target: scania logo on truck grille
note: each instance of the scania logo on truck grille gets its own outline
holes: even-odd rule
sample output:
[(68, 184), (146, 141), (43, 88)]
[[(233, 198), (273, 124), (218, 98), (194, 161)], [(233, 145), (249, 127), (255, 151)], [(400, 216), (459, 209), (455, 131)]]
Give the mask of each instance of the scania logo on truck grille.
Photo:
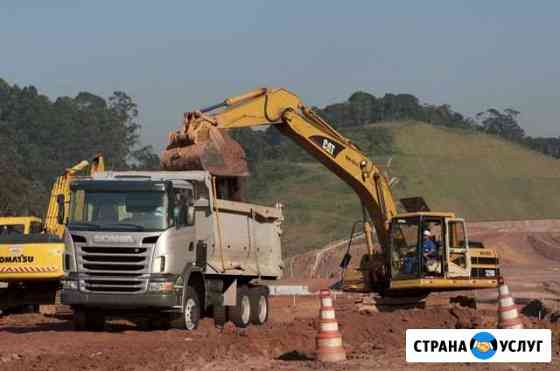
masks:
[(129, 235), (107, 234), (96, 234), (92, 237), (94, 242), (107, 243), (133, 243), (135, 242), (133, 237)]
[(0, 263), (31, 263), (35, 260), (33, 256), (19, 255), (20, 256), (0, 256)]

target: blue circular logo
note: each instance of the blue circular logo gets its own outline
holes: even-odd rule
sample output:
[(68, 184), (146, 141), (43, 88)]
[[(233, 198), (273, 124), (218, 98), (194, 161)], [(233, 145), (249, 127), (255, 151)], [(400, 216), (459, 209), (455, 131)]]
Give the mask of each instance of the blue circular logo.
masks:
[(470, 342), (470, 349), (472, 354), (479, 359), (483, 360), (487, 360), (494, 356), (497, 350), (498, 343), (496, 339), (493, 335), (488, 332), (479, 332), (473, 336)]

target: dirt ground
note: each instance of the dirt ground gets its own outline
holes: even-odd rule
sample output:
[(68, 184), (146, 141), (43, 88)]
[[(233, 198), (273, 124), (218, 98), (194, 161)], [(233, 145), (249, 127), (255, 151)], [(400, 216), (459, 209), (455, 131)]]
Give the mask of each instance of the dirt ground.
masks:
[[(57, 318), (34, 314), (8, 315), (0, 318), (0, 370), (187, 370), (191, 369), (214, 370), (376, 369), (383, 370), (428, 369), (473, 369), (477, 370), (560, 369), (560, 323), (521, 316), (526, 328), (550, 328), (553, 332), (553, 363), (544, 364), (454, 364), (448, 365), (406, 364), (404, 346), (406, 328), (496, 328), (495, 289), (475, 294), (482, 303), (477, 310), (455, 306), (426, 309), (413, 309), (361, 314), (356, 310), (355, 302), (356, 296), (340, 295), (336, 297), (336, 313), (349, 361), (334, 365), (323, 364), (314, 360), (315, 342), (319, 302), (318, 297), (275, 297), (271, 300), (272, 314), (270, 321), (264, 326), (238, 330), (229, 322), (223, 330), (215, 329), (212, 319), (204, 319), (198, 329), (192, 332), (160, 329), (143, 330), (126, 321), (110, 321), (103, 332), (74, 332), (69, 318)], [(543, 300), (549, 308), (560, 310), (560, 233), (488, 230), (483, 228), (472, 231), (472, 236), (499, 250), (503, 271), (517, 303), (526, 303), (533, 299)], [(338, 258), (313, 261), (306, 257), (306, 264), (314, 264), (318, 271), (327, 270), (331, 260), (338, 262)], [(302, 277), (299, 282), (325, 285), (328, 279), (313, 280), (309, 277)], [(321, 260), (329, 255), (323, 253)]]
[[(0, 319), (0, 369), (7, 370), (161, 370), (265, 370), (334, 369), (385, 369), (403, 370), (412, 368), (405, 361), (404, 345), (406, 328), (492, 328), (496, 326), (496, 313), (491, 310), (477, 310), (459, 307), (428, 309), (401, 310), (361, 314), (356, 311), (353, 297), (338, 296), (336, 300), (336, 312), (349, 361), (334, 365), (323, 364), (314, 360), (315, 342), (319, 301), (318, 297), (295, 297), (280, 297), (272, 299), (273, 313), (268, 325), (238, 330), (230, 323), (222, 330), (216, 329), (210, 319), (203, 320), (200, 327), (192, 332), (177, 330), (140, 330), (133, 325), (122, 321), (109, 322), (103, 332), (74, 332), (70, 320), (47, 317), (37, 314), (10, 315)], [(548, 365), (516, 365), (516, 369), (558, 369), (560, 365), (560, 324), (522, 318), (527, 328), (553, 328), (553, 363)], [(488, 369), (488, 365), (464, 365), (451, 365), (452, 369)], [(415, 369), (433, 369), (434, 365), (414, 365)], [(511, 366), (501, 365), (499, 369), (511, 369)], [(449, 368), (450, 365), (438, 365), (438, 368)]]

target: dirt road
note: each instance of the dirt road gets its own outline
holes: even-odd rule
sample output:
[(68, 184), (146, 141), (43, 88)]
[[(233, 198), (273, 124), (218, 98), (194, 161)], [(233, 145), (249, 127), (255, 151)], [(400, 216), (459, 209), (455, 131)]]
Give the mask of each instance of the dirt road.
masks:
[[(478, 311), (458, 307), (427, 310), (401, 310), (363, 315), (356, 312), (353, 298), (339, 297), (336, 301), (337, 314), (349, 360), (342, 364), (331, 366), (314, 361), (314, 344), (317, 328), (318, 301), (316, 297), (297, 297), (295, 307), (292, 298), (274, 298), (272, 302), (273, 310), (271, 321), (265, 326), (238, 330), (229, 323), (224, 330), (215, 329), (211, 320), (203, 320), (199, 329), (192, 332), (177, 330), (140, 330), (127, 322), (115, 321), (108, 324), (103, 332), (74, 332), (69, 320), (50, 318), (35, 314), (12, 315), (0, 319), (0, 370), (154, 370), (184, 370), (195, 369), (252, 370), (345, 369), (409, 369), (403, 354), (406, 328), (491, 328), (495, 326), (495, 311)], [(554, 369), (560, 367), (560, 325), (552, 325), (543, 321), (533, 321), (523, 318), (527, 327), (552, 327), (554, 332), (554, 362), (545, 368)], [(487, 369), (482, 366), (454, 365), (454, 369)], [(524, 365), (529, 369), (541, 369), (542, 365)], [(430, 365), (418, 367), (434, 369)]]

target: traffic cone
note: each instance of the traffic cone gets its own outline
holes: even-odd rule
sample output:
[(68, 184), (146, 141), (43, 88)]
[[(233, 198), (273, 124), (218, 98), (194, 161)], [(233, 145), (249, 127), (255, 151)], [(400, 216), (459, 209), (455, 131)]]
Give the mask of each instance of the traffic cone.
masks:
[(508, 286), (504, 282), (503, 277), (499, 277), (498, 282), (499, 286), (498, 307), (498, 327), (502, 329), (523, 329), (523, 325), (519, 317), (518, 310), (513, 298), (510, 293)]
[(319, 292), (321, 303), (319, 329), (319, 333), (316, 339), (317, 341), (317, 360), (325, 362), (337, 362), (346, 360), (346, 354), (342, 342), (342, 337), (338, 329), (338, 324), (335, 316), (335, 312), (333, 304), (333, 300), (331, 295), (330, 290), (324, 289)]

